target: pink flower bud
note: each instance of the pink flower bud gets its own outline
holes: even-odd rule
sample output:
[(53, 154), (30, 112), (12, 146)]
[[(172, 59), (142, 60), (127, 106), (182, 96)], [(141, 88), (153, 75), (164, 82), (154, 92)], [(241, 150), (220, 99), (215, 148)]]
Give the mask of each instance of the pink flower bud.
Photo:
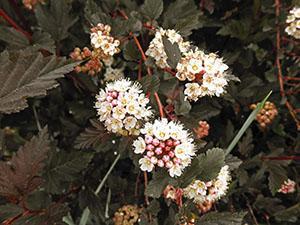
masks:
[(181, 163), (181, 159), (175, 157), (173, 160), (174, 163), (176, 164), (180, 164)]
[(165, 143), (164, 142), (160, 142), (159, 147), (164, 148), (165, 148)]
[(158, 161), (156, 157), (151, 157), (150, 161), (151, 161), (152, 164), (156, 164)]
[(171, 168), (173, 165), (174, 164), (170, 161), (166, 162), (166, 165), (165, 165), (167, 168)]
[(147, 153), (146, 153), (149, 158), (153, 156), (154, 154), (154, 152), (152, 151), (147, 151)]
[(166, 145), (172, 147), (173, 145), (173, 140), (169, 139), (166, 141)]
[(169, 151), (168, 154), (170, 158), (173, 158), (175, 155), (176, 154), (172, 151)]
[(114, 99), (110, 96), (107, 96), (106, 99), (109, 103), (110, 102)]
[(158, 155), (162, 154), (163, 150), (162, 152), (162, 148), (158, 147), (155, 149), (155, 153)]
[(115, 99), (111, 102), (112, 104), (112, 106), (117, 106), (118, 105), (118, 101)]
[(175, 140), (173, 143), (174, 146), (177, 146), (181, 144), (182, 143), (178, 140)]
[(158, 146), (160, 143), (160, 141), (159, 140), (155, 138), (156, 139), (153, 139), (152, 143), (154, 146)]
[(151, 144), (153, 139), (153, 137), (151, 136), (145, 136), (145, 143), (147, 144)]
[(117, 98), (118, 96), (118, 92), (114, 91), (113, 91), (111, 96), (114, 98)]
[(170, 159), (171, 158), (167, 155), (164, 155), (162, 159), (164, 162), (168, 162)]
[(171, 150), (171, 147), (170, 146), (166, 146), (165, 148), (165, 152), (166, 150), (167, 152)]
[(164, 164), (163, 159), (162, 161), (161, 159), (157, 161), (157, 165), (160, 167), (164, 167)]
[(151, 144), (148, 144), (146, 147), (147, 150), (152, 151), (153, 151), (155, 147)]

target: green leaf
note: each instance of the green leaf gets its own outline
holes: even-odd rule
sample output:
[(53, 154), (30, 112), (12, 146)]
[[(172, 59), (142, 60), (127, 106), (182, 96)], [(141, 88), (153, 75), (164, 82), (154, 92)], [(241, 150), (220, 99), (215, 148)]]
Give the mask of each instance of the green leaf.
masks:
[(174, 102), (176, 103), (174, 104), (175, 108), (175, 111), (176, 115), (187, 115), (190, 111), (192, 107), (190, 103), (188, 102), (190, 101), (185, 100), (185, 96), (183, 92), (181, 91), (179, 95), (179, 100)]
[(237, 157), (231, 155), (231, 154), (227, 154), (229, 155), (226, 155), (225, 162), (226, 165), (228, 165), (230, 170), (234, 170), (238, 168), (240, 168), (238, 167), (242, 164), (242, 160), (241, 160)]
[(140, 59), (140, 54), (136, 46), (136, 45), (132, 39), (131, 41), (127, 42), (124, 48), (123, 53), (124, 58), (129, 61), (136, 61)]
[(274, 215), (277, 221), (285, 221), (294, 222), (294, 223), (298, 221), (297, 218), (299, 218), (300, 212), (300, 203), (298, 203), (290, 207), (280, 211), (276, 212)]
[(35, 15), (38, 22), (38, 23), (42, 29), (50, 34), (54, 40), (58, 42), (68, 37), (68, 30), (76, 21), (78, 19), (70, 16), (71, 4), (67, 2), (69, 1), (64, 1), (50, 0), (49, 2), (50, 6), (44, 6), (40, 4), (37, 5), (35, 9)]
[(263, 99), (263, 101), (258, 104), (257, 105), (256, 109), (252, 111), (252, 112), (249, 116), (246, 121), (243, 125), (241, 129), (240, 129), (238, 133), (234, 138), (228, 147), (226, 151), (226, 155), (230, 153), (238, 142), (242, 136), (254, 120), (255, 120), (256, 116), (258, 113), (263, 107), (265, 103), (269, 97), (271, 95), (272, 91)]
[(141, 11), (144, 15), (148, 17), (152, 20), (158, 19), (161, 14), (163, 10), (163, 1), (161, 0), (145, 0), (144, 4), (141, 7)]
[(44, 161), (47, 157), (47, 154), (50, 149), (50, 143), (47, 128), (43, 128), (39, 133), (38, 136), (34, 136), (30, 141), (26, 142), (24, 146), (20, 148), (16, 154), (12, 158), (9, 163), (3, 162), (5, 161), (0, 162), (0, 195), (3, 196), (15, 198), (29, 194), (43, 183), (42, 177), (41, 179), (40, 174), (44, 168)]
[(179, 179), (182, 184), (182, 187), (185, 187), (191, 183), (193, 179), (199, 178), (200, 179), (204, 181), (208, 181), (213, 179), (216, 178), (222, 167), (224, 166), (225, 162), (225, 153), (223, 149), (217, 148), (211, 148), (213, 149), (209, 149), (206, 153), (203, 153), (196, 157), (192, 162), (191, 166), (186, 169), (183, 174)]
[(54, 53), (55, 48), (55, 44), (50, 35), (47, 33), (39, 31), (34, 32), (32, 36), (32, 39), (31, 44), (29, 41), (23, 34), (17, 31), (13, 28), (9, 27), (0, 26), (0, 39), (8, 44), (9, 44), (9, 49), (15, 49), (13, 50), (23, 49), (28, 47), (32, 47), (32, 49), (40, 50), (38, 49), (44, 49), (52, 53)]
[(263, 165), (265, 168), (268, 173), (269, 171), (269, 175), (268, 179), (269, 183), (269, 188), (273, 195), (275, 195), (280, 188), (283, 183), (288, 179), (286, 170), (281, 163), (274, 161), (264, 161)]
[(22, 213), (23, 211), (23, 210), (20, 206), (12, 204), (8, 204), (4, 205), (0, 205), (0, 222), (2, 222), (7, 219), (10, 218), (14, 217)]
[(155, 172), (145, 191), (145, 195), (146, 195), (153, 198), (159, 198), (162, 194), (164, 190), (168, 184), (172, 184), (174, 181), (168, 174), (165, 170), (162, 170)]
[[(101, 122), (97, 120), (90, 120), (90, 122), (92, 126), (87, 128), (76, 138), (75, 143), (75, 148), (80, 149), (84, 149), (91, 148), (91, 147), (95, 148), (101, 144), (104, 145), (104, 144), (108, 145), (107, 142), (111, 137), (107, 132), (105, 128)], [(101, 150), (106, 150), (105, 146), (100, 146), (104, 148)]]
[(202, 216), (200, 218), (196, 223), (196, 224), (201, 225), (242, 225), (243, 219), (247, 213), (245, 212), (234, 213), (226, 212), (208, 212), (210, 213), (205, 214)]
[(50, 205), (51, 201), (49, 194), (44, 191), (39, 190), (32, 193), (28, 196), (26, 201), (28, 209), (33, 210), (31, 211), (44, 209), (46, 208)]
[(65, 73), (71, 72), (77, 63), (67, 63), (65, 59), (54, 56), (43, 57), (41, 53), (33, 51), (29, 49), (17, 51), (11, 52), (4, 51), (0, 55), (0, 78), (1, 82), (0, 87), (0, 112), (5, 113), (9, 113), (18, 112), (24, 109), (28, 106), (27, 101), (27, 97), (43, 96), (47, 94), (46, 90), (54, 88), (58, 86), (56, 79), (63, 77)]
[(186, 37), (192, 34), (192, 30), (198, 29), (202, 27), (203, 27), (203, 22), (198, 18), (200, 18), (200, 14), (192, 14), (188, 16), (179, 20), (176, 24), (174, 28), (177, 31), (184, 37)]
[(218, 35), (225, 36), (229, 36), (233, 38), (237, 38), (243, 40), (244, 40), (248, 37), (250, 29), (250, 24), (248, 20), (239, 21), (237, 20), (230, 20), (230, 22), (222, 27), (217, 33)]
[(162, 37), (165, 53), (166, 51), (167, 58), (168, 56), (167, 62), (170, 67), (175, 69), (177, 65), (181, 58), (181, 54), (178, 43), (174, 42), (172, 45), (171, 41), (166, 37), (164, 36)]
[(147, 76), (149, 75), (145, 76), (139, 81), (141, 83), (142, 87), (142, 88), (145, 94), (146, 93), (151, 92), (151, 93), (156, 92), (159, 90), (160, 82), (160, 80), (158, 76), (157, 75)]
[(57, 194), (61, 193), (66, 185), (64, 184), (71, 182), (75, 180), (79, 177), (79, 173), (87, 167), (93, 157), (93, 153), (81, 152), (73, 152), (69, 153), (61, 152), (53, 152), (50, 156), (46, 169), (44, 176), (46, 181), (46, 190), (51, 193)]
[(246, 133), (246, 134), (241, 140), (238, 144), (238, 148), (240, 153), (245, 156), (247, 156), (251, 153), (250, 152), (254, 147), (253, 142), (252, 144), (253, 140), (253, 137), (251, 129), (250, 131), (249, 129)]

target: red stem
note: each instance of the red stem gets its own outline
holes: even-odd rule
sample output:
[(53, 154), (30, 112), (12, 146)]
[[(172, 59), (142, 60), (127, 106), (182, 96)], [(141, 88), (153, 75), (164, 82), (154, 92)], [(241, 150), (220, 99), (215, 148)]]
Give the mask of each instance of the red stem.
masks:
[(157, 93), (158, 92), (154, 92), (154, 95), (159, 109), (160, 117), (163, 118), (165, 117), (163, 108), (164, 108)]
[(22, 29), (19, 25), (14, 22), (12, 18), (9, 17), (3, 9), (0, 9), (0, 16), (4, 18), (7, 22), (19, 32), (20, 32), (31, 42), (32, 39), (30, 34)]

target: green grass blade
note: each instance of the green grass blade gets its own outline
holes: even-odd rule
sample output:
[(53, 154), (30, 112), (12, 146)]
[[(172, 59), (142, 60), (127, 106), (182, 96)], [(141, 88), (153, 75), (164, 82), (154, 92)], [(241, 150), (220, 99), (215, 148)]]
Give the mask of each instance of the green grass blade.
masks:
[(256, 117), (256, 116), (258, 113), (263, 107), (265, 103), (269, 97), (272, 93), (272, 91), (270, 91), (268, 95), (258, 104), (257, 105), (256, 109), (252, 111), (252, 112), (249, 116), (246, 121), (243, 125), (242, 127), (232, 141), (226, 150), (226, 153), (224, 154), (228, 155), (234, 148), (240, 139)]

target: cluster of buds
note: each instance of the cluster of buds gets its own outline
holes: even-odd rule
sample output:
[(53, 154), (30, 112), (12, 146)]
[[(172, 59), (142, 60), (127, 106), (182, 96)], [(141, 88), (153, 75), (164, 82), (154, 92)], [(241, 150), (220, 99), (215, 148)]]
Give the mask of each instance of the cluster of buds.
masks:
[(281, 186), (281, 188), (277, 191), (280, 193), (286, 194), (290, 193), (294, 193), (296, 189), (296, 187), (295, 189), (296, 184), (293, 180), (287, 179), (289, 180), (285, 181), (284, 182)]
[(212, 207), (214, 202), (212, 201), (206, 200), (208, 201), (206, 201), (202, 203), (196, 204), (196, 208), (198, 209), (200, 213), (205, 213), (211, 210)]
[(287, 34), (292, 36), (297, 39), (300, 39), (300, 7), (297, 6), (290, 10), (290, 15), (287, 17), (286, 22), (288, 25), (285, 30), (285, 31)]
[(141, 129), (142, 136), (138, 137), (138, 139), (134, 141), (133, 145), (135, 154), (143, 154), (143, 158), (139, 160), (140, 167), (142, 171), (151, 172), (155, 167), (166, 168), (168, 171), (171, 177), (177, 176), (181, 176), (183, 169), (188, 166), (191, 162), (192, 157), (195, 156), (195, 147), (188, 131), (184, 129), (182, 125), (166, 119), (159, 120), (155, 120), (154, 123), (146, 123), (143, 129)]
[(203, 207), (202, 211), (206, 211), (203, 209), (209, 209), (210, 204), (218, 200), (223, 196), (227, 194), (226, 193), (231, 179), (229, 168), (227, 165), (222, 167), (216, 179), (206, 182), (199, 180), (194, 180), (188, 187), (184, 188), (184, 196), (194, 201), (198, 206), (202, 206)]
[(140, 84), (136, 82), (132, 82), (127, 79), (121, 79), (107, 84), (105, 89), (101, 89), (99, 93), (96, 97), (95, 107), (97, 110), (99, 116), (99, 120), (104, 123), (105, 126), (108, 131), (125, 136), (130, 135), (139, 135), (141, 126), (144, 122), (149, 120), (152, 115), (151, 107), (148, 106), (149, 100), (142, 91)]
[(177, 120), (177, 117), (175, 113), (175, 107), (173, 102), (171, 101), (173, 100), (167, 99), (167, 104), (164, 108), (164, 110), (170, 120)]
[(70, 53), (70, 57), (74, 60), (76, 61), (89, 60), (82, 65), (79, 65), (75, 67), (75, 72), (79, 73), (81, 72), (83, 73), (87, 73), (91, 76), (93, 76), (101, 71), (103, 65), (95, 51), (91, 51), (88, 47), (84, 47), (82, 51), (81, 49), (77, 47)]
[[(264, 106), (257, 115), (256, 118), (257, 122), (258, 120), (259, 126), (263, 129), (264, 129), (273, 122), (278, 113), (278, 111), (274, 103), (267, 101)], [(252, 104), (250, 107), (250, 109), (254, 110), (257, 106), (256, 104)]]
[(115, 225), (132, 225), (137, 224), (141, 212), (141, 208), (135, 205), (124, 205), (116, 211), (113, 218), (114, 224)]
[(34, 9), (32, 8), (34, 8), (36, 4), (41, 3), (41, 4), (45, 4), (45, 0), (23, 0), (23, 4), (27, 9), (32, 10)]
[(199, 138), (200, 139), (205, 137), (209, 135), (209, 131), (210, 127), (208, 123), (206, 122), (208, 121), (199, 121), (198, 123), (198, 127), (194, 128), (193, 129), (196, 134), (197, 138)]
[(107, 58), (105, 57), (112, 56), (120, 52), (120, 50), (118, 46), (120, 45), (120, 41), (115, 39), (110, 34), (111, 28), (109, 25), (105, 25), (101, 23), (98, 23), (96, 27), (91, 28), (91, 33), (90, 37), (91, 39), (91, 44), (93, 48), (99, 50), (98, 54), (103, 58)]

